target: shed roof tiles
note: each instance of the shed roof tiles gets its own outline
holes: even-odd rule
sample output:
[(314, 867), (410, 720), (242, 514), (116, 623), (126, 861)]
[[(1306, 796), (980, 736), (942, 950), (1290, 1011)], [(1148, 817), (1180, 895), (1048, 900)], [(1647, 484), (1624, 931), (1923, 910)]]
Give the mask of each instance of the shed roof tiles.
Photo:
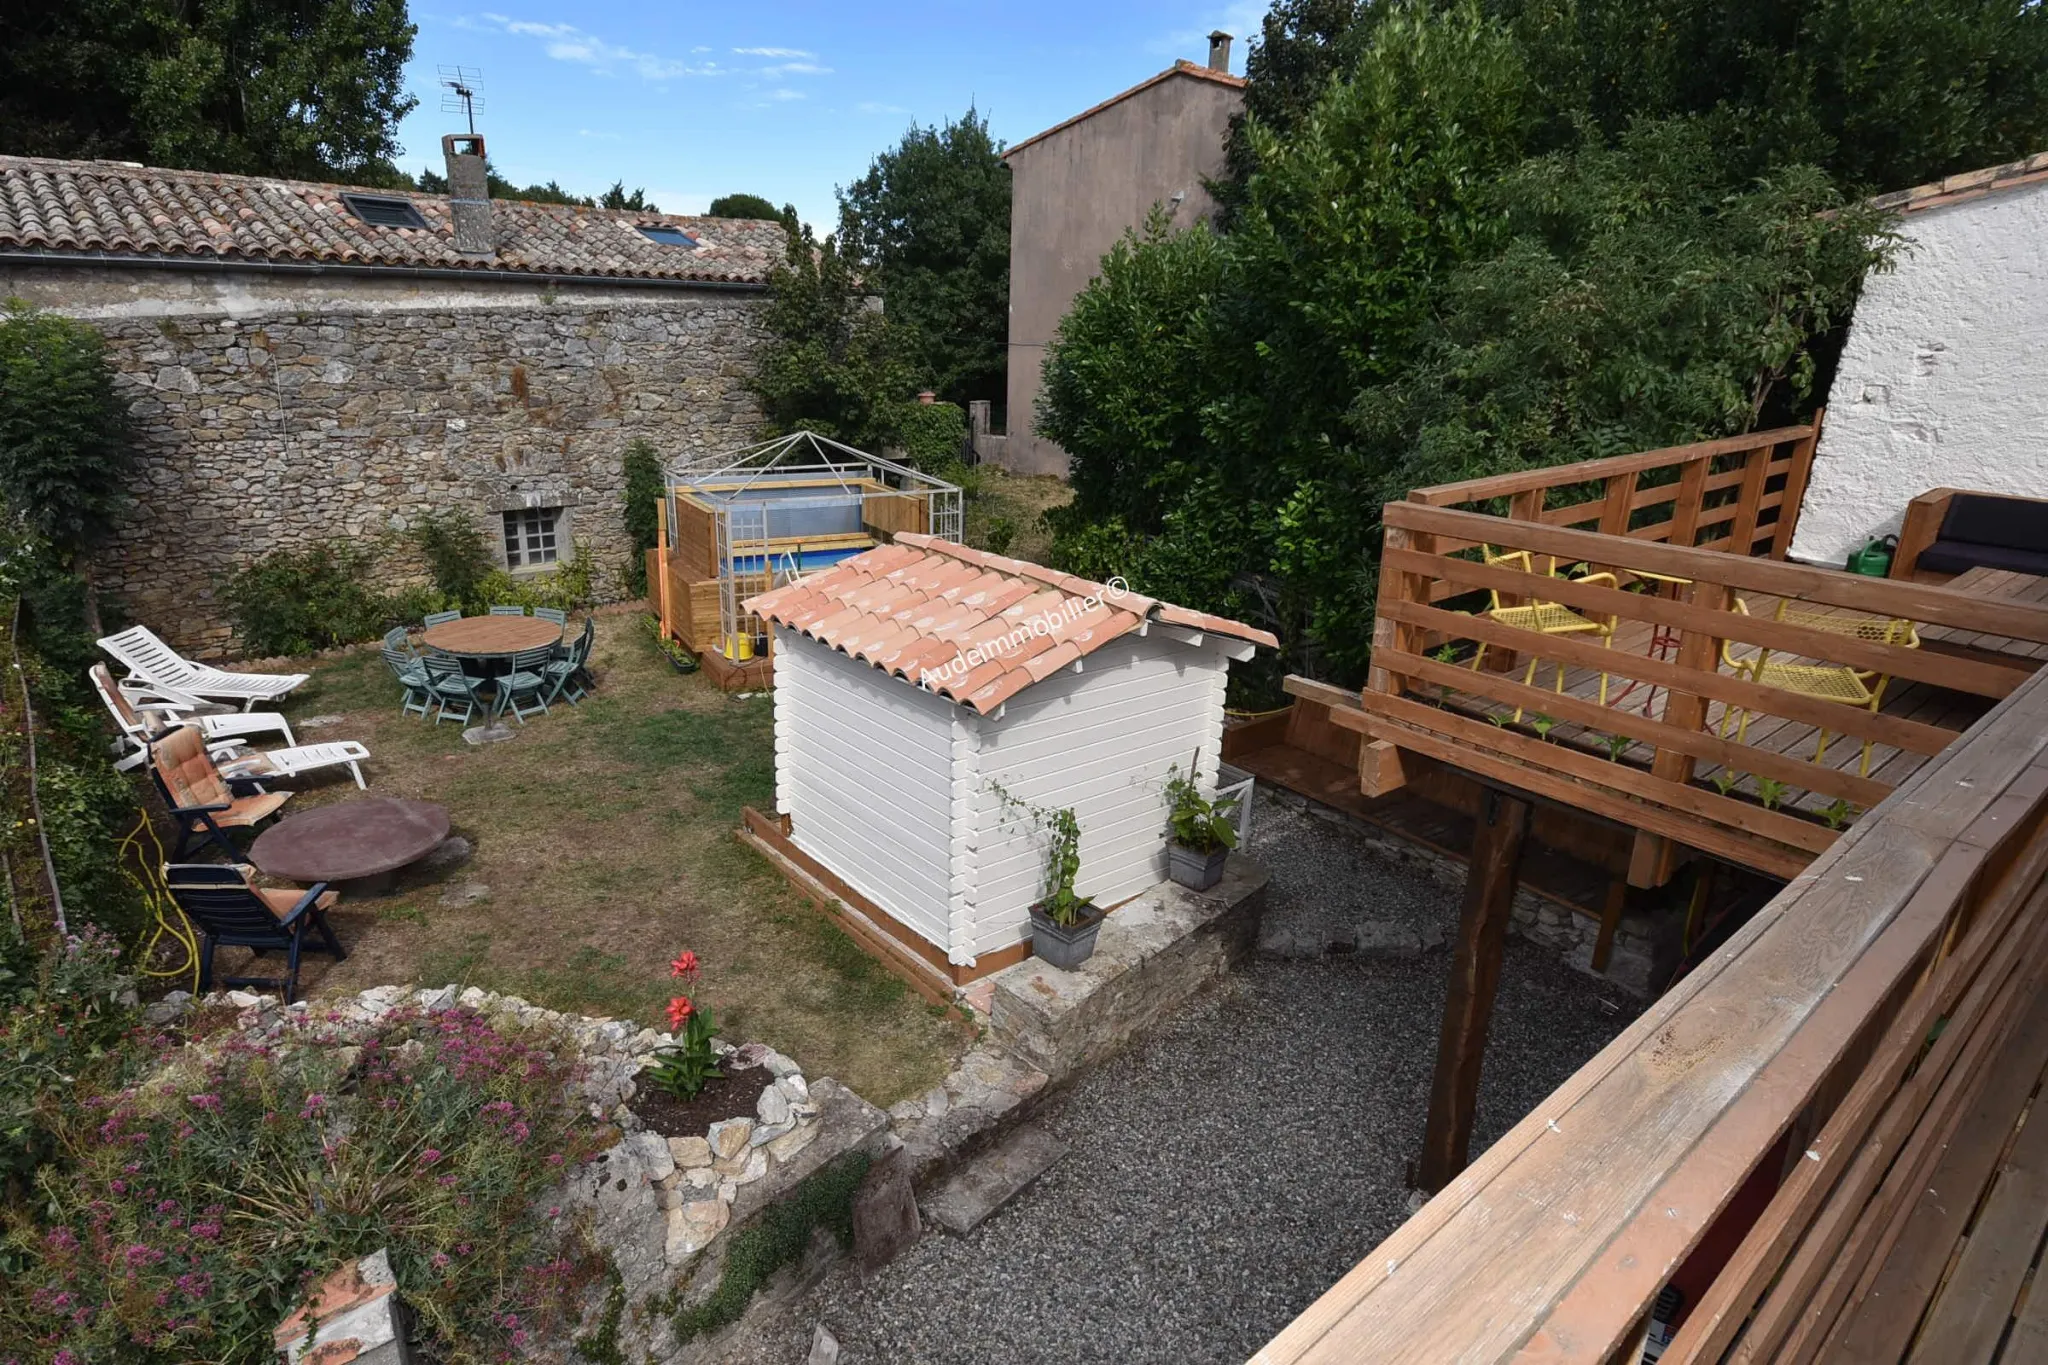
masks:
[(894, 541), (745, 602), (745, 609), (984, 715), (1010, 698), (1148, 621), (1277, 648), (1277, 639), (1270, 632), (1023, 561), (920, 534), (899, 534)]
[[(607, 279), (763, 283), (786, 250), (785, 231), (778, 223), (631, 212), (498, 199), (490, 201), (497, 253), (485, 259), (456, 250), (449, 201), (445, 196), (366, 187), (145, 167), (131, 163), (0, 156), (0, 249), (32, 250), (63, 258), (146, 257), (177, 261), (284, 263), (438, 269)], [(342, 200), (345, 193), (409, 201), (427, 223), (424, 228), (378, 226), (359, 219)], [(694, 248), (651, 241), (639, 228), (677, 227), (700, 243)]]

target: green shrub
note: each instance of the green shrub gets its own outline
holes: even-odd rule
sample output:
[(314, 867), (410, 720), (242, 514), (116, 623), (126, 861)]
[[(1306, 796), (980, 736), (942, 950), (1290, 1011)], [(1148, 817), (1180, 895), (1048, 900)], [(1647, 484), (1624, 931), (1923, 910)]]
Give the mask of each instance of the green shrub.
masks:
[(7, 1236), (13, 1287), (0, 1304), (0, 1339), (37, 1345), (27, 1359), (270, 1362), (272, 1326), (297, 1303), (309, 1281), (348, 1259), (385, 1246), (429, 1359), (458, 1363), (508, 1359), (554, 1327), (597, 1267), (561, 1252), (560, 1212), (542, 1202), (570, 1165), (586, 1158), (600, 1139), (563, 1098), (573, 1065), (551, 1034), (505, 1032), (467, 1009), (428, 1014), (409, 1007), (386, 1016), (369, 1038), (343, 1033), (328, 1014), (287, 1018), (274, 1040), (238, 1034), (187, 1049), (138, 1082), (52, 1107), (60, 1158), (38, 1172), (32, 1217), (18, 1213)]
[(636, 439), (628, 445), (623, 457), (625, 527), (635, 549), (624, 568), (623, 578), (630, 592), (644, 596), (647, 590), (645, 551), (656, 548), (659, 531), (659, 504), (665, 492), (663, 468), (653, 446), (644, 439)]
[(133, 464), (132, 429), (127, 404), (119, 398), (101, 334), (88, 324), (37, 310), (12, 298), (0, 312), (0, 495), (33, 532), (48, 539), (66, 559), (103, 535), (113, 511), (126, 494)]
[(931, 404), (913, 403), (907, 406), (898, 424), (898, 438), (910, 465), (921, 472), (945, 477), (948, 469), (960, 466), (967, 439), (967, 429), (963, 410), (952, 402), (936, 402)]
[(392, 600), (370, 585), (369, 576), (376, 559), (389, 548), (381, 541), (369, 544), (333, 537), (298, 550), (273, 551), (230, 577), (222, 595), (243, 647), (258, 655), (296, 655), (377, 637), (395, 621)]
[(684, 1343), (736, 1320), (771, 1273), (801, 1258), (816, 1228), (827, 1228), (845, 1249), (852, 1247), (852, 1206), (854, 1197), (873, 1160), (864, 1153), (852, 1152), (809, 1176), (788, 1199), (765, 1210), (757, 1223), (733, 1236), (719, 1284), (708, 1299), (676, 1314), (674, 1324), (676, 1338)]
[(134, 1013), (125, 1003), (133, 982), (118, 969), (119, 947), (111, 935), (90, 926), (41, 954), (13, 933), (11, 925), (0, 923), (0, 1177), (12, 1201), (24, 1192), (25, 1182), (55, 1154), (62, 1116), (73, 1107), (67, 1101), (76, 1085), (109, 1070), (115, 1063), (114, 1050)]
[(466, 602), (475, 598), (479, 584), (495, 570), (496, 564), (489, 541), (470, 516), (453, 508), (424, 514), (410, 527), (409, 538), (425, 559), (436, 593), (453, 602)]

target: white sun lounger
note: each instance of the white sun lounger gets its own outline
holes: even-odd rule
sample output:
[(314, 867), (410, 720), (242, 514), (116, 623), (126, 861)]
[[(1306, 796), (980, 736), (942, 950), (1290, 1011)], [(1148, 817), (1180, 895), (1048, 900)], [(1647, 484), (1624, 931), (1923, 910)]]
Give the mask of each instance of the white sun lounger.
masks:
[(359, 789), (367, 789), (359, 764), (371, 756), (366, 747), (356, 741), (335, 741), (250, 754), (217, 764), (223, 777), (255, 781), (259, 786), (263, 780), (288, 777), (325, 766), (347, 765)]
[(221, 670), (184, 659), (146, 627), (138, 626), (98, 640), (96, 644), (131, 672), (131, 681), (168, 700), (197, 707), (208, 701), (238, 702), (246, 711), (259, 701), (278, 701), (305, 682), (309, 676), (243, 673)]
[(117, 688), (106, 665), (96, 664), (89, 669), (90, 678), (126, 742), (134, 749), (116, 762), (117, 771), (131, 771), (147, 759), (151, 742), (176, 726), (189, 725), (198, 728), (206, 740), (209, 754), (217, 763), (243, 746), (247, 736), (280, 732), (288, 745), (297, 745), (287, 719), (276, 713), (246, 712), (211, 715), (193, 715), (189, 706), (154, 696), (144, 687), (132, 691)]

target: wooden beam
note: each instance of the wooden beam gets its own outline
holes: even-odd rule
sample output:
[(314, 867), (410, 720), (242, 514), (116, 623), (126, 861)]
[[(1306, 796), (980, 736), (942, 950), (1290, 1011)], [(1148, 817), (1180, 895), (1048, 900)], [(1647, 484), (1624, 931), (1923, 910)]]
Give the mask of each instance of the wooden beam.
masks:
[(1456, 952), (1444, 1013), (1423, 1149), (1410, 1183), (1434, 1195), (1467, 1166), (1482, 1063), (1517, 879), (1517, 869), (1530, 812), (1528, 803), (1490, 788), (1475, 829)]
[(1702, 468), (1714, 456), (1771, 447), (1809, 435), (1812, 427), (1804, 425), (1752, 433), (1691, 444), (1416, 489), (1407, 494), (1411, 502), (1432, 506), (1481, 500), (1572, 483), (1584, 482), (1683, 463), (1696, 464)]
[(1773, 538), (1769, 551), (1770, 557), (1781, 561), (1785, 559), (1797, 529), (1815, 450), (1824, 424), (1825, 412), (1823, 407), (1815, 412), (1809, 434), (1794, 445), (1780, 497), (1778, 519), (1773, 525)]
[(1408, 780), (1401, 761), (1401, 751), (1395, 744), (1382, 740), (1368, 740), (1361, 748), (1359, 768), (1361, 794), (1370, 797), (1384, 796), (1403, 787)]
[(1603, 905), (1598, 934), (1592, 951), (1590, 964), (1594, 972), (1605, 975), (1611, 958), (1613, 945), (1625, 907), (1629, 882), (1624, 878), (1617, 877), (1610, 880)]

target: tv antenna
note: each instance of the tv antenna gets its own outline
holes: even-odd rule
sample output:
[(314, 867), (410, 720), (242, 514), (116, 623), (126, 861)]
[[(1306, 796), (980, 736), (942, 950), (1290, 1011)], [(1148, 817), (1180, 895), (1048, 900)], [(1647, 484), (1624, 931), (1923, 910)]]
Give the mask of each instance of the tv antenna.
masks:
[(475, 112), (486, 104), (478, 89), (481, 69), (458, 65), (442, 65), (437, 68), (440, 78), (438, 83), (444, 90), (440, 106), (443, 113), (462, 114), (466, 118), (469, 134), (475, 135)]

